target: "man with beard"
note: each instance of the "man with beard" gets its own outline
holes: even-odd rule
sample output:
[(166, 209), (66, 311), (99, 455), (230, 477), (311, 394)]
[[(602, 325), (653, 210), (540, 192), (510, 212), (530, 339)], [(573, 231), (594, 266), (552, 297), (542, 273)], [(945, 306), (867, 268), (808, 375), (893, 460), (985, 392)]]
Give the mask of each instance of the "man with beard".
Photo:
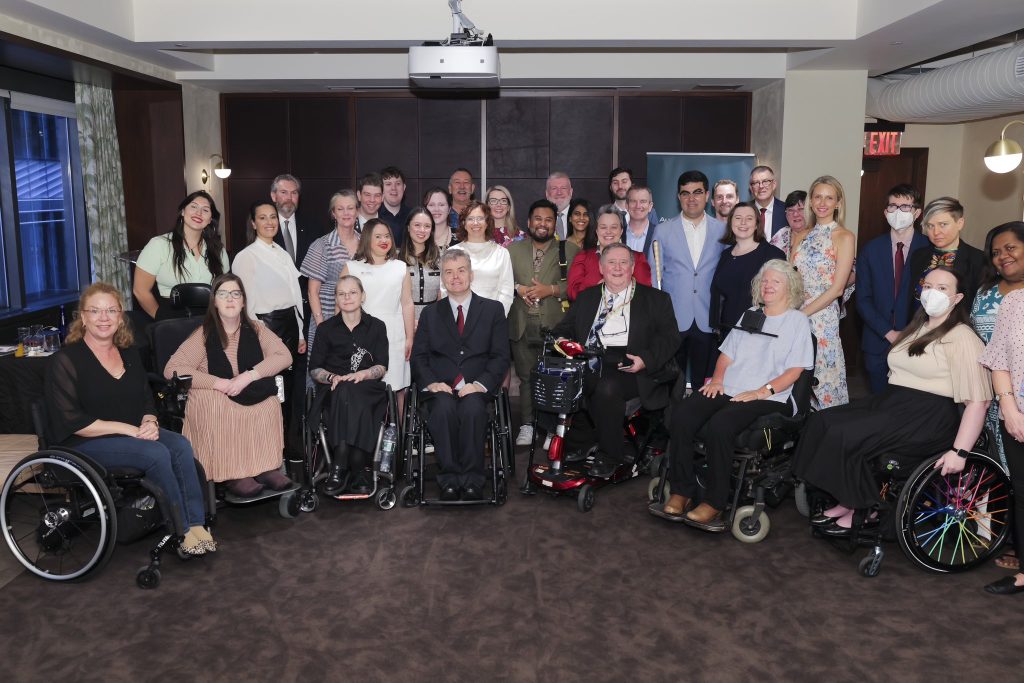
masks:
[(516, 441), (518, 446), (529, 445), (533, 438), (533, 416), (530, 374), (541, 353), (543, 341), (542, 327), (553, 328), (563, 317), (562, 301), (566, 298), (567, 283), (560, 264), (560, 245), (564, 245), (566, 263), (571, 263), (579, 249), (570, 241), (557, 242), (553, 240), (555, 232), (557, 208), (550, 200), (542, 199), (533, 203), (529, 209), (528, 220), (529, 237), (511, 244), (508, 249), (512, 263), (516, 294), (509, 315), (509, 333), (515, 370), (521, 381), (520, 402), (522, 425)]
[(713, 188), (712, 195), (712, 202), (715, 212), (715, 217), (723, 221), (727, 221), (729, 214), (734, 206), (738, 203), (738, 187), (735, 181), (727, 179), (723, 179), (716, 182)]
[(299, 225), (296, 213), (299, 203), (301, 188), (301, 182), (295, 177), (289, 174), (281, 174), (274, 179), (271, 186), (270, 197), (277, 209), (279, 230), (273, 240), (287, 251), (297, 268), (300, 266), (307, 250), (314, 239), (315, 231)]

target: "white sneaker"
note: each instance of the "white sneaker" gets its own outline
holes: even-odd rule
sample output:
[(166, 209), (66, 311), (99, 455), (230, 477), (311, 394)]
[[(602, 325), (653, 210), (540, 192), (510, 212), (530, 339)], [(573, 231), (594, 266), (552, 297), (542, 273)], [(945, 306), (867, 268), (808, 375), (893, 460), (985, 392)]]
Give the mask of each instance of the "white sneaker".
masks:
[(533, 429), (532, 425), (522, 425), (518, 434), (516, 441), (516, 446), (529, 446), (533, 440)]

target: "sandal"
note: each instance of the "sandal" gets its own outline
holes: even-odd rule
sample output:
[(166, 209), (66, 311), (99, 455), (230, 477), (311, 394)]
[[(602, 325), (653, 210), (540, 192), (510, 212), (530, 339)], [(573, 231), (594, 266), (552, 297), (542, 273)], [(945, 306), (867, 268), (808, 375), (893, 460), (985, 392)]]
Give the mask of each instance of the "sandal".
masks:
[(1010, 570), (1020, 570), (1020, 562), (1015, 550), (1011, 549), (999, 557), (995, 559), (994, 564), (1001, 569)]
[(202, 542), (198, 537), (193, 530), (195, 528), (190, 528), (186, 533), (180, 544), (181, 551), (187, 555), (194, 556), (200, 556), (206, 554), (207, 550)]

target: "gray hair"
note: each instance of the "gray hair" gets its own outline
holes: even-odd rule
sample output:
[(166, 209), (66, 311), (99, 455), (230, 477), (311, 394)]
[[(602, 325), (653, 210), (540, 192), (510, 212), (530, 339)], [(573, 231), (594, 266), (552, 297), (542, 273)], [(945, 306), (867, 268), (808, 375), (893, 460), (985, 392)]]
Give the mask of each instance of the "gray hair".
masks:
[(625, 231), (626, 227), (626, 220), (622, 213), (613, 203), (603, 205), (596, 211), (594, 220), (595, 222), (594, 228), (596, 229), (597, 220), (603, 215), (613, 215), (617, 217), (620, 223), (621, 228)]
[(469, 254), (465, 250), (461, 249), (456, 246), (445, 250), (441, 256), (440, 261), (440, 269), (443, 271), (446, 265), (454, 260), (465, 259), (469, 271), (472, 272), (472, 261)]
[(790, 308), (798, 309), (804, 304), (804, 288), (802, 279), (796, 268), (790, 262), (780, 259), (773, 259), (766, 262), (760, 269), (753, 279), (751, 285), (752, 302), (759, 307), (765, 304), (761, 293), (761, 285), (766, 271), (773, 270), (783, 275), (786, 282)]
[(933, 215), (944, 212), (949, 213), (955, 221), (964, 217), (964, 207), (956, 198), (945, 196), (931, 201), (925, 206), (921, 220), (922, 224), (929, 222)]
[(280, 181), (285, 181), (291, 182), (296, 185), (296, 189), (301, 193), (301, 180), (290, 174), (280, 174), (273, 179), (270, 190), (271, 192), (275, 192)]
[(628, 252), (631, 266), (635, 264), (635, 254), (633, 250), (625, 244), (620, 242), (616, 242), (605, 246), (601, 251), (599, 259), (602, 264), (605, 262), (607, 254), (616, 249), (623, 249)]

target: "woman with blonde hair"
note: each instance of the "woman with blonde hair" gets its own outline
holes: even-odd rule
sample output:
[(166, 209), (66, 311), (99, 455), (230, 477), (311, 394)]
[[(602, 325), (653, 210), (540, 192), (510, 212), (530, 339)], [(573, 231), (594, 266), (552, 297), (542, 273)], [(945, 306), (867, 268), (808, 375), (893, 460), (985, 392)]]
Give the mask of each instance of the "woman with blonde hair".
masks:
[(523, 239), (523, 234), (518, 225), (515, 214), (514, 204), (511, 193), (505, 186), (495, 185), (488, 188), (486, 194), (486, 203), (490, 210), (494, 223), (494, 241), (500, 245), (506, 247), (511, 243)]

